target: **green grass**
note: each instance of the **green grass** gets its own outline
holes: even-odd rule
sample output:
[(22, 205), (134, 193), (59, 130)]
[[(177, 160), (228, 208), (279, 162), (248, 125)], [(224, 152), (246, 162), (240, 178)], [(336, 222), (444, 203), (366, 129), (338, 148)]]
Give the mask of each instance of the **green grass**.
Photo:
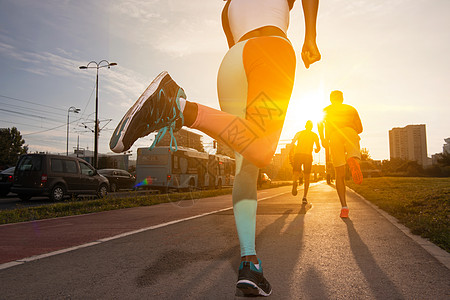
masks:
[(450, 178), (426, 178), (404, 177), (382, 177), (380, 178), (370, 178), (364, 179), (363, 185), (357, 185), (350, 181), (347, 181), (348, 186), (366, 199), (396, 218), (414, 233), (428, 239), (448, 252), (450, 252)]
[[(67, 201), (47, 205), (28, 207), (21, 207), (19, 206), (15, 209), (0, 211), (0, 224), (14, 223), (75, 215), (85, 214), (111, 210), (128, 208), (153, 205), (162, 203), (173, 202), (177, 202), (183, 200), (197, 199), (222, 195), (231, 194), (232, 188), (226, 188), (218, 190), (211, 190), (197, 191), (190, 193), (178, 193), (151, 195), (133, 192), (120, 198), (109, 196), (102, 199), (70, 199)], [(279, 187), (290, 183), (288, 182), (276, 182), (269, 186), (265, 185), (260, 189)]]

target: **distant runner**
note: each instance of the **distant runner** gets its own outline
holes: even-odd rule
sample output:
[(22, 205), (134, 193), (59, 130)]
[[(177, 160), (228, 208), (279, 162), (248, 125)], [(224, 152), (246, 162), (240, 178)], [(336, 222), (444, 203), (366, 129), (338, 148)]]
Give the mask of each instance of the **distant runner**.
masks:
[[(295, 147), (294, 153), (293, 164), (293, 178), (292, 195), (297, 196), (297, 181), (299, 178), (302, 171), (302, 166), (303, 164), (303, 169), (304, 189), (302, 201), (303, 204), (307, 204), (307, 195), (309, 187), (310, 181), (310, 176), (313, 158), (312, 154), (314, 143), (317, 147), (314, 149), (315, 153), (319, 153), (320, 149), (319, 139), (316, 133), (312, 132), (313, 125), (312, 121), (308, 120), (305, 126), (305, 130), (298, 132), (295, 136), (291, 143), (292, 147)], [(295, 146), (296, 141), (297, 145)]]
[(360, 148), (360, 139), (359, 135), (363, 130), (362, 124), (358, 113), (356, 109), (349, 105), (343, 104), (343, 93), (337, 90), (330, 93), (330, 100), (331, 104), (324, 109), (324, 117), (323, 122), (319, 124), (319, 134), (324, 148), (329, 147), (331, 157), (335, 170), (336, 184), (336, 188), (342, 207), (340, 217), (347, 218), (349, 214), (349, 209), (346, 202), (345, 169), (346, 162), (351, 170), (353, 181), (357, 184), (361, 184), (363, 180), (363, 176), (361, 172), (359, 162), (361, 157)]

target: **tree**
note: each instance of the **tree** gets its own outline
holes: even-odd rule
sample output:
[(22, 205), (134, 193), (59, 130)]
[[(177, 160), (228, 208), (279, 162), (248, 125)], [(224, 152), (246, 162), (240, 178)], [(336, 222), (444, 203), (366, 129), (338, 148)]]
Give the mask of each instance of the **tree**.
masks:
[(25, 141), (16, 127), (10, 128), (0, 128), (0, 167), (12, 166), (16, 164), (18, 159), (21, 154), (27, 153), (28, 149), (28, 145), (24, 145)]
[(390, 160), (383, 160), (382, 165), (382, 172), (386, 175), (412, 176), (418, 176), (424, 174), (424, 170), (422, 166), (416, 161), (407, 160), (399, 158), (393, 158)]
[(437, 161), (442, 167), (449, 166), (450, 166), (450, 153), (444, 150), (442, 154), (439, 154), (439, 159), (438, 157)]
[(369, 155), (369, 150), (366, 148), (362, 148), (360, 152), (361, 152), (361, 161), (370, 161), (372, 160), (370, 154)]

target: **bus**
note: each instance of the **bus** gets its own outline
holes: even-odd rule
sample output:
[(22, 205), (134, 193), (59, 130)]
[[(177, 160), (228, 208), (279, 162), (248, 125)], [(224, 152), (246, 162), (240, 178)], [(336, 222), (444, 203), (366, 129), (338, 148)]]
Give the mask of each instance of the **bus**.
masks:
[(227, 156), (223, 155), (216, 154), (213, 158), (217, 161), (216, 166), (217, 166), (216, 179), (216, 187), (220, 188), (223, 186), (232, 186), (234, 181), (235, 167), (235, 160)]
[(235, 166), (234, 159), (220, 155), (214, 155), (184, 147), (178, 147), (177, 151), (171, 151), (170, 147), (166, 146), (159, 146), (150, 151), (148, 148), (139, 148), (137, 152), (136, 173), (136, 188), (141, 189), (156, 189), (165, 192), (172, 190), (184, 191), (196, 189), (203, 189), (220, 188), (233, 184)]

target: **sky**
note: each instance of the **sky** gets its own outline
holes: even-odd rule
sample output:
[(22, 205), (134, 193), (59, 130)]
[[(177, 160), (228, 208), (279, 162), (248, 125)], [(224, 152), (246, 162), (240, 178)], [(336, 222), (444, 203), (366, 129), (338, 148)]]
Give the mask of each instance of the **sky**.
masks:
[[(110, 136), (124, 114), (154, 78), (163, 70), (167, 70), (178, 84), (184, 88), (189, 100), (213, 107), (218, 108), (216, 81), (218, 68), (228, 48), (220, 22), (221, 11), (225, 2), (221, 0), (38, 0), (0, 0), (0, 128), (18, 127), (31, 152), (42, 151), (61, 153), (66, 152), (67, 122), (69, 115), (69, 152), (79, 143), (80, 148), (94, 150), (95, 89), (96, 69), (80, 70), (79, 66), (104, 60), (117, 63), (115, 67), (99, 69), (99, 118), (100, 122), (99, 153), (107, 153)], [(442, 151), (444, 139), (450, 137), (450, 55), (450, 0), (329, 0), (320, 2), (317, 24), (317, 43), (323, 58), (308, 69), (302, 65), (300, 55), (304, 34), (304, 25), (301, 1), (297, 1), (292, 11), (288, 35), (296, 51), (297, 63), (295, 84), (278, 150), (290, 142), (296, 132), (302, 130), (308, 119), (317, 120), (323, 107), (329, 105), (329, 93), (333, 90), (343, 90), (344, 102), (355, 107), (359, 112), (364, 128), (361, 138), (361, 147), (367, 148), (373, 160), (389, 159), (388, 130), (412, 124), (426, 124), (428, 156)], [(138, 147), (148, 147), (154, 138), (150, 135), (137, 141), (131, 149), (134, 158)], [(206, 150), (211, 151), (212, 139), (205, 137)], [(79, 114), (68, 112), (71, 106), (81, 109)], [(323, 150), (315, 159), (324, 162)]]

